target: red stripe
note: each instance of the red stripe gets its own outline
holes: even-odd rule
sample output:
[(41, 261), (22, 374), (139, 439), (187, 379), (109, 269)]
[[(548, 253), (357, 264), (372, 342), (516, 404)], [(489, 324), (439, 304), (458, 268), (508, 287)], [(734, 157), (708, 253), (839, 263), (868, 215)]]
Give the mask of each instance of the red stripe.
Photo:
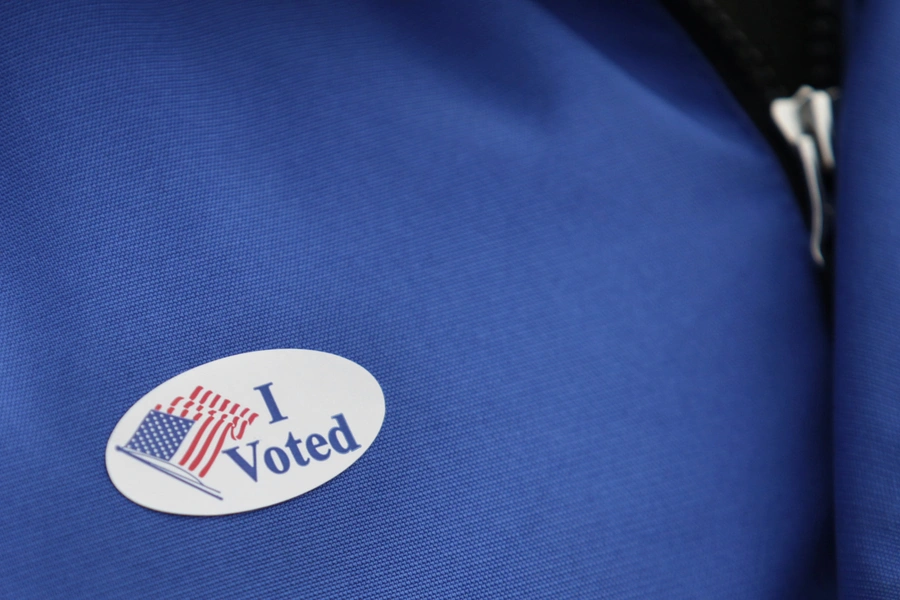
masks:
[(250, 417), (248, 421), (249, 424), (252, 425), (254, 420), (256, 419), (258, 415), (255, 413), (253, 413)]
[(182, 396), (178, 396), (180, 397), (176, 397), (170, 404), (171, 407), (176, 407), (179, 402), (180, 401), (184, 399)]
[(236, 416), (233, 419), (230, 424), (231, 435), (232, 439), (237, 440), (235, 436), (235, 430), (240, 420), (240, 418)]
[(199, 476), (201, 478), (205, 476), (214, 463), (220, 452), (225, 441), (227, 434), (232, 430), (232, 426), (228, 425), (222, 432), (211, 456), (205, 467), (200, 471)]
[(236, 403), (232, 406), (232, 407), (230, 411), (229, 411), (233, 416), (240, 407), (240, 405)]
[(162, 408), (160, 404), (157, 404), (154, 410), (161, 411)]
[(249, 408), (244, 408), (240, 415), (241, 418), (245, 418), (244, 417), (249, 410)]
[(188, 468), (189, 470), (193, 471), (199, 464), (202, 460), (212, 441), (216, 433), (222, 425), (224, 421), (219, 420), (205, 440), (203, 445), (198, 454)]
[(257, 416), (254, 412), (249, 421), (246, 420), (242, 420), (237, 435), (236, 439), (240, 440), (243, 436), (246, 429), (248, 425), (252, 424), (253, 419)]
[(228, 399), (224, 399), (222, 406), (221, 405), (220, 410), (224, 411), (226, 410), (228, 405), (231, 401)]
[(203, 386), (197, 386), (193, 392), (191, 393), (190, 398), (192, 400), (196, 400), (198, 394), (203, 390)]
[(214, 393), (210, 390), (207, 390), (205, 394), (203, 396), (200, 401), (201, 404), (204, 404), (212, 393)]
[(216, 394), (211, 403), (210, 404), (210, 408), (215, 408), (216, 404), (221, 397), (219, 394)]
[(198, 432), (192, 441), (192, 443), (183, 457), (178, 463), (182, 466), (186, 464), (207, 427), (214, 419), (210, 416), (203, 424)]

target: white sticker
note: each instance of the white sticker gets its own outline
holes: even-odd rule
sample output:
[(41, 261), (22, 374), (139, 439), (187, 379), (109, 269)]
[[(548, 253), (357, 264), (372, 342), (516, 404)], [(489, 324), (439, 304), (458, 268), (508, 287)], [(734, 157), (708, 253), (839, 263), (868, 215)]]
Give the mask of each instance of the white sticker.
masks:
[(106, 464), (110, 480), (123, 495), (141, 506), (166, 513), (205, 516), (224, 515), (255, 510), (293, 499), (339, 476), (365, 453), (378, 435), (385, 415), (385, 400), (377, 380), (361, 366), (345, 358), (314, 350), (278, 349), (239, 354), (207, 363), (173, 377), (137, 401), (118, 422), (107, 443)]

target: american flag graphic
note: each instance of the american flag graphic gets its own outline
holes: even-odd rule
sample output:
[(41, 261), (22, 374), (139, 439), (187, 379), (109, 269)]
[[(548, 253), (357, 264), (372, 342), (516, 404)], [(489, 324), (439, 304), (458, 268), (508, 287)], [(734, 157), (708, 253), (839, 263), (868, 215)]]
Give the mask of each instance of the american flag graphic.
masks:
[(178, 396), (166, 406), (159, 404), (145, 417), (127, 444), (116, 448), (142, 462), (218, 499), (222, 498), (221, 492), (206, 485), (203, 480), (214, 464), (227, 439), (240, 440), (249, 426), (258, 418), (258, 414), (245, 407), (202, 386), (197, 386), (188, 397)]

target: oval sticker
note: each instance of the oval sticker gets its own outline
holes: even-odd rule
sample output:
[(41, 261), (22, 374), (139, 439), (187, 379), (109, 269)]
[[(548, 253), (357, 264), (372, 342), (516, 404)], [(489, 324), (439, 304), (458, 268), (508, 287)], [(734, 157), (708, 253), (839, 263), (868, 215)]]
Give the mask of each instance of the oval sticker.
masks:
[(335, 478), (362, 456), (375, 440), (385, 416), (384, 394), (375, 378), (361, 366), (345, 358), (314, 350), (279, 349), (251, 352), (227, 357), (193, 368), (161, 384), (135, 403), (118, 422), (107, 443), (106, 464), (110, 480), (123, 495), (143, 507), (172, 514), (207, 516), (232, 514), (263, 508), (295, 498)]

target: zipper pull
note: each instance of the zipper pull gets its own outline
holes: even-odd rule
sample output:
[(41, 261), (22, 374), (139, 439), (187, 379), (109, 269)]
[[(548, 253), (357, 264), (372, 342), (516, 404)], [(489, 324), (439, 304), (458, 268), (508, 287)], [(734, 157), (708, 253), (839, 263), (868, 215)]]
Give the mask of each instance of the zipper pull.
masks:
[(835, 158), (832, 140), (833, 134), (833, 104), (837, 91), (818, 90), (808, 86), (801, 86), (792, 97), (778, 98), (770, 103), (770, 115), (784, 137), (797, 153), (803, 170), (810, 206), (810, 252), (815, 263), (821, 267), (825, 267), (825, 259), (822, 251), (824, 238), (830, 231), (830, 223), (826, 223), (826, 216), (829, 220), (833, 211), (826, 182), (831, 180), (835, 167)]

